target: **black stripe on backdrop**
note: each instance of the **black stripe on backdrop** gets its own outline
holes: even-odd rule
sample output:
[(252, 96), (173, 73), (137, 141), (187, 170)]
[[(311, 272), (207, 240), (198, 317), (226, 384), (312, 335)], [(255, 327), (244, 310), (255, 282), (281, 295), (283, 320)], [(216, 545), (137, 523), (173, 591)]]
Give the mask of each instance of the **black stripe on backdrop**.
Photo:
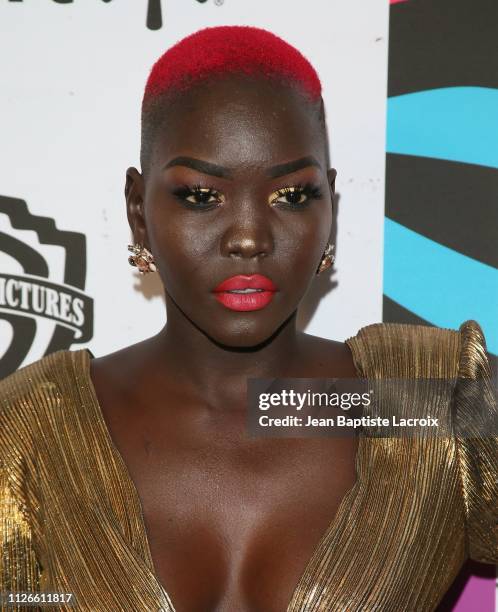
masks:
[(498, 87), (498, 0), (411, 0), (391, 5), (390, 12), (388, 97), (427, 89), (456, 86), (469, 86)]
[(388, 154), (386, 161), (386, 216), (395, 221), (443, 245), (479, 261), (498, 268), (498, 169), (437, 159), (395, 154)]

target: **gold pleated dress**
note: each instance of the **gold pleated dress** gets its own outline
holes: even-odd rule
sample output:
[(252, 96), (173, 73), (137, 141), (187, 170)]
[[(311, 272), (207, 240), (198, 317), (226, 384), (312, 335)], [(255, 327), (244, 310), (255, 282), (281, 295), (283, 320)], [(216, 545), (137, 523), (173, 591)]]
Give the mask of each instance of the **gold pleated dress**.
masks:
[[(476, 321), (467, 321), (455, 330), (408, 324), (382, 323), (369, 325), (347, 340), (359, 376), (373, 382), (383, 379), (431, 379), (432, 383), (411, 394), (398, 385), (398, 394), (376, 404), (376, 415), (389, 416), (393, 410), (403, 415), (430, 414), (448, 427), (451, 436), (379, 437), (360, 434), (356, 463), (357, 480), (344, 499), (311, 557), (293, 593), (286, 612), (422, 612), (434, 610), (468, 557), (486, 563), (498, 563), (498, 438), (477, 427), (475, 435), (468, 435), (473, 423), (496, 423), (498, 409), (482, 332)], [(0, 381), (0, 539), (1, 549), (0, 592), (73, 592), (76, 606), (45, 606), (40, 610), (174, 612), (174, 603), (155, 575), (138, 492), (106, 426), (89, 374), (90, 354), (85, 350), (55, 352)], [(480, 380), (478, 393), (459, 392), (460, 379)]]

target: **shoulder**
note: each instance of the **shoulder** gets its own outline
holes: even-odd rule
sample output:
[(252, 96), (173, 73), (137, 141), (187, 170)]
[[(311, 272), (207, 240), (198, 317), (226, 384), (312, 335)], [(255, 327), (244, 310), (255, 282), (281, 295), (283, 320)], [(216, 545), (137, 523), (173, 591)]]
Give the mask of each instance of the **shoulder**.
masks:
[(355, 378), (358, 374), (353, 364), (351, 352), (346, 343), (308, 334), (302, 333), (300, 337), (300, 349), (299, 376), (320, 377), (332, 377)]
[(459, 375), (460, 371), (479, 367), (478, 362), (482, 365), (486, 362), (484, 334), (479, 324), (472, 319), (462, 323), (458, 329), (452, 329), (423, 325), (400, 323), (376, 323), (361, 328), (356, 335), (345, 340), (353, 354), (355, 361), (365, 376), (378, 377), (416, 377), (452, 378)]
[(68, 368), (71, 351), (57, 351), (38, 360), (16, 371), (0, 381), (0, 394), (3, 412), (7, 409), (12, 401), (21, 401), (37, 394), (45, 390), (57, 382), (62, 372)]

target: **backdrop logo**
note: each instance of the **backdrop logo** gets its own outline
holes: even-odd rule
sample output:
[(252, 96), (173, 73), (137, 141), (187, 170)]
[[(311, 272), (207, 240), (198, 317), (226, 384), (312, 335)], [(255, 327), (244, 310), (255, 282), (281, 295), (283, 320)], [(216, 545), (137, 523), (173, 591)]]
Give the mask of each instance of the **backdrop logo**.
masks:
[[(21, 366), (29, 352), (31, 361), (57, 350), (68, 349), (74, 343), (88, 342), (93, 336), (93, 300), (84, 293), (86, 272), (86, 240), (84, 235), (76, 232), (60, 231), (52, 218), (31, 215), (24, 200), (0, 196), (0, 219), (10, 222), (10, 233), (0, 232), (0, 257), (3, 263), (0, 268), (0, 320), (7, 321), (0, 328), (0, 377), (4, 377)], [(6, 331), (11, 326), (10, 340)]]
[[(163, 13), (161, 0), (147, 0), (146, 27), (152, 30), (157, 30), (162, 28), (163, 22)], [(72, 4), (75, 0), (51, 0), (58, 4)], [(224, 0), (214, 0), (214, 4), (221, 6), (224, 2)], [(9, 0), (9, 2), (14, 2), (19, 3), (25, 0)], [(207, 2), (207, 0), (196, 0), (197, 2), (202, 4)], [(100, 0), (105, 3), (109, 3), (113, 0)]]

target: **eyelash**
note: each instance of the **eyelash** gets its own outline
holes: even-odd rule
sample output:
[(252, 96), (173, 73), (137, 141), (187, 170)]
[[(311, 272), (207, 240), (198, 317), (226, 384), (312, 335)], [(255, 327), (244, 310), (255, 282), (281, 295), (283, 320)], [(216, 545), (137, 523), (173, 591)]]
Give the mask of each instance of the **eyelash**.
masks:
[(187, 200), (188, 197), (201, 193), (208, 196), (217, 195), (223, 197), (218, 190), (213, 187), (206, 185), (195, 184), (191, 186), (185, 185), (172, 192), (186, 208), (203, 211), (212, 209), (217, 207), (219, 203), (194, 203)]
[(301, 183), (295, 185), (281, 188), (275, 191), (276, 197), (272, 199), (271, 203), (275, 202), (276, 199), (283, 197), (290, 193), (297, 193), (301, 196), (305, 194), (306, 198), (305, 202), (297, 203), (287, 202), (279, 205), (286, 207), (296, 209), (301, 209), (310, 205), (312, 200), (320, 199), (322, 196), (322, 192), (319, 186), (310, 183), (300, 184)]
[[(191, 186), (185, 185), (175, 190), (173, 193), (185, 207), (194, 210), (202, 211), (211, 210), (219, 206), (220, 200), (225, 201), (223, 196), (216, 188), (206, 185), (196, 184)], [(283, 187), (273, 192), (271, 202), (272, 206), (276, 200), (289, 194), (299, 193), (302, 196), (306, 196), (306, 200), (300, 203), (292, 202), (280, 203), (277, 205), (296, 210), (306, 208), (312, 202), (310, 201), (322, 198), (322, 192), (319, 186), (310, 183), (300, 184)], [(214, 203), (196, 203), (188, 201), (187, 198), (199, 194), (210, 196), (218, 196), (219, 201)]]

